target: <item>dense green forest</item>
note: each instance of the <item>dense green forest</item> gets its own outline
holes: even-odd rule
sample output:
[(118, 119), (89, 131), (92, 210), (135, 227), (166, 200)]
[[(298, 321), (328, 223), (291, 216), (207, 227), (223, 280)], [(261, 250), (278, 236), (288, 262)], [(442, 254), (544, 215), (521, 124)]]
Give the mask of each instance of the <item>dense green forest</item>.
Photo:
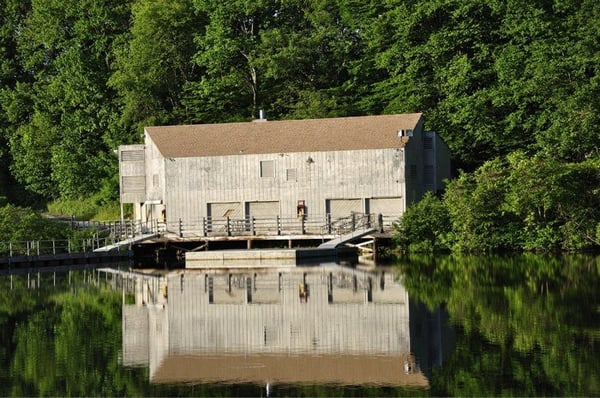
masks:
[[(553, 244), (571, 249), (597, 245), (600, 232), (600, 70), (600, 4), (595, 0), (488, 0), (380, 0), (104, 0), (3, 0), (0, 5), (0, 198), (22, 206), (43, 206), (50, 202), (74, 200), (92, 202), (102, 207), (118, 200), (117, 160), (113, 153), (119, 144), (140, 142), (143, 125), (199, 123), (251, 120), (263, 108), (270, 119), (310, 118), (414, 112), (424, 112), (427, 129), (437, 131), (450, 147), (458, 180), (450, 195), (465, 206), (448, 211), (470, 211), (473, 217), (449, 221), (454, 233), (451, 246), (469, 249), (482, 245), (469, 239), (481, 230), (513, 229), (534, 231), (535, 236), (509, 237), (510, 242), (484, 242), (483, 248), (523, 246), (526, 240), (561, 241), (575, 233), (574, 244)], [(574, 209), (562, 201), (575, 199)], [(518, 186), (514, 193), (504, 188)], [(517, 191), (529, 193), (524, 199)]]

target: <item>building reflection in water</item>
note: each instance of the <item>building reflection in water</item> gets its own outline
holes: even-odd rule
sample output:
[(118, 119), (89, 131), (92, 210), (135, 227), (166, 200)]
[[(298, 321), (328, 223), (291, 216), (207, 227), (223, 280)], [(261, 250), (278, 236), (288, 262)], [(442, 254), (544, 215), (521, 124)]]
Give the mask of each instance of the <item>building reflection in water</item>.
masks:
[(421, 386), (426, 387), (431, 366), (441, 364), (447, 333), (441, 333), (445, 318), (439, 311), (432, 314), (411, 303), (405, 289), (391, 272), (370, 273), (332, 265), (307, 268), (287, 268), (279, 270), (182, 271), (154, 279), (140, 279), (135, 304), (123, 307), (123, 361), (125, 366), (148, 366), (152, 383), (228, 383), (340, 385)]

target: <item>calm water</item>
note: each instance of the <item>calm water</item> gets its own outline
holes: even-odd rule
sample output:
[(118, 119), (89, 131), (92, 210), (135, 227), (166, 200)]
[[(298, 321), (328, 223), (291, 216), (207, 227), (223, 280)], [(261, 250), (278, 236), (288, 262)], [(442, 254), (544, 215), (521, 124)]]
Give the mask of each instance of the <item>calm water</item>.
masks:
[(399, 260), (398, 265), (369, 272), (329, 265), (302, 269), (228, 273), (191, 271), (123, 279), (103, 272), (79, 271), (1, 277), (0, 310), (1, 335), (0, 396), (11, 396), (491, 396), (600, 396), (600, 258), (591, 256), (547, 257), (534, 255), (514, 257), (415, 257)]

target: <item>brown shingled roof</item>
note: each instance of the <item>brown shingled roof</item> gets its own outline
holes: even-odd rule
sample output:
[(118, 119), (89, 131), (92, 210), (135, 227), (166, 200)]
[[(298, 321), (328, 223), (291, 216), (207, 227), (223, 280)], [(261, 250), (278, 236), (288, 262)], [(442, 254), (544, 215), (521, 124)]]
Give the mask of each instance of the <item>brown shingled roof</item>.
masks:
[(398, 137), (398, 129), (415, 129), (421, 117), (421, 113), (405, 114), (319, 119), (299, 120), (265, 121), (234, 123), (191, 125), (147, 127), (146, 131), (164, 157), (188, 157), (297, 152), (393, 148), (403, 147), (406, 142)]

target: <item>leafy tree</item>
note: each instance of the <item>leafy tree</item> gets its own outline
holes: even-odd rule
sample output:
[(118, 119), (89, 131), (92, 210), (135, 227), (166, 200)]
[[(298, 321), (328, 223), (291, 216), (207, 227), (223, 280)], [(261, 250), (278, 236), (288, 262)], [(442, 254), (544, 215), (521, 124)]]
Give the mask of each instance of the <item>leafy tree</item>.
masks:
[(402, 247), (411, 251), (438, 251), (448, 249), (446, 236), (450, 230), (450, 217), (444, 203), (432, 193), (428, 191), (420, 201), (410, 206), (394, 226), (396, 232), (394, 237), (397, 243)]
[(4, 98), (10, 100), (3, 106), (13, 127), (7, 129), (11, 145), (12, 169), (15, 176), (33, 192), (51, 199), (58, 196), (76, 197), (95, 190), (97, 181), (106, 176), (107, 167), (99, 153), (110, 151), (105, 142), (104, 136), (110, 128), (115, 110), (112, 100), (113, 94), (106, 89), (106, 81), (110, 68), (113, 40), (122, 33), (129, 12), (127, 4), (122, 2), (102, 3), (86, 0), (65, 3), (57, 0), (45, 1), (33, 0), (29, 12), (19, 28), (14, 31), (17, 55), (21, 68), (26, 71), (29, 80), (4, 93)]
[[(3, 2), (0, 8), (0, 104), (5, 102), (4, 97), (19, 81), (26, 78), (24, 71), (21, 68), (17, 59), (17, 46), (15, 34), (23, 20), (30, 6), (28, 1), (8, 0)], [(0, 112), (0, 197), (7, 197), (13, 194), (14, 181), (10, 173), (11, 158), (8, 143), (8, 135), (11, 127), (11, 123), (8, 119), (4, 112)]]
[(208, 19), (205, 30), (196, 38), (198, 49), (193, 59), (202, 71), (201, 80), (187, 86), (188, 96), (187, 106), (195, 110), (194, 119), (203, 122), (246, 119), (252, 115), (256, 115), (259, 99), (259, 75), (260, 71), (256, 61), (259, 57), (260, 33), (274, 13), (274, 2), (268, 0), (253, 2), (238, 0), (232, 1), (201, 0), (193, 2), (197, 11)]
[(598, 69), (592, 65), (597, 65), (598, 41), (591, 37), (598, 37), (598, 4), (592, 1), (557, 3), (550, 3), (539, 1), (524, 5), (517, 2), (508, 2), (501, 10), (504, 15), (503, 34), (511, 40), (499, 51), (497, 60), (498, 86), (494, 93), (493, 101), (498, 105), (510, 131), (521, 137), (526, 136), (535, 138), (537, 149), (555, 157), (568, 161), (574, 160), (578, 161), (597, 152), (599, 140), (596, 128), (592, 126), (599, 106), (593, 94), (597, 89)]
[(592, 1), (553, 3), (537, 1), (527, 3), (494, 1), (490, 2), (443, 0), (424, 2), (398, 0), (382, 6), (373, 26), (380, 26), (383, 32), (370, 45), (369, 56), (374, 56), (378, 79), (365, 100), (386, 112), (424, 111), (428, 128), (439, 132), (450, 146), (458, 167), (471, 171), (486, 161), (519, 149), (532, 148), (554, 154), (564, 160), (580, 160), (597, 152), (599, 141), (594, 126), (598, 108), (595, 92), (597, 88), (598, 20), (598, 4)]
[(261, 35), (261, 47), (259, 63), (264, 75), (263, 95), (262, 103), (277, 116), (288, 118), (313, 118), (345, 115), (353, 112), (353, 93), (349, 92), (347, 85), (351, 76), (350, 68), (352, 63), (359, 55), (361, 40), (358, 34), (360, 23), (353, 13), (357, 5), (350, 1), (322, 0), (308, 3), (295, 2), (279, 7), (270, 25)]
[(35, 112), (31, 117), (30, 123), (19, 126), (10, 137), (9, 140), (13, 162), (11, 168), (15, 178), (26, 186), (28, 190), (48, 198), (55, 197), (59, 195), (58, 189), (50, 177), (52, 171), (51, 158), (47, 155), (52, 152), (52, 147), (56, 141), (57, 137), (57, 131), (50, 118), (43, 114)]
[[(191, 117), (188, 110), (181, 103), (186, 85), (199, 79), (199, 68), (191, 61), (196, 49), (194, 37), (204, 29), (205, 22), (203, 17), (197, 15), (191, 0), (168, 1), (164, 0), (136, 0), (132, 6), (131, 29), (126, 43), (118, 48), (114, 72), (108, 82), (120, 95), (123, 109), (120, 124), (124, 128), (133, 128), (138, 133), (147, 125), (189, 122)], [(127, 141), (137, 138), (137, 134), (121, 138)]]
[(451, 0), (440, 0), (430, 2), (396, 1), (389, 4), (379, 17), (386, 29), (380, 34), (388, 36), (381, 41), (382, 45), (375, 53), (377, 68), (384, 72), (384, 77), (375, 83), (372, 97), (381, 102), (385, 113), (416, 111), (425, 113), (428, 127), (439, 132), (447, 141), (460, 166), (472, 167), (497, 154), (497, 142), (504, 149), (523, 141), (499, 136), (495, 111), (490, 102), (489, 88), (495, 79), (494, 64), (494, 49), (502, 40), (498, 31), (502, 21), (493, 4), (475, 1), (459, 2)]
[(520, 240), (519, 232), (522, 227), (519, 221), (511, 213), (506, 213), (502, 207), (507, 190), (507, 171), (506, 164), (498, 159), (487, 162), (473, 174), (464, 173), (448, 184), (444, 199), (445, 203), (450, 215), (452, 230), (449, 237), (455, 251), (488, 251), (502, 249), (518, 249)]
[[(416, 206), (408, 209), (398, 225), (397, 239), (400, 245), (406, 248), (412, 245), (412, 249), (430, 247), (442, 237), (444, 244), (456, 251), (479, 251), (522, 250), (537, 251), (590, 249), (599, 245), (596, 233), (600, 219), (599, 207), (600, 171), (597, 158), (578, 163), (566, 163), (542, 154), (528, 157), (522, 152), (518, 151), (509, 155), (505, 160), (497, 159), (487, 162), (473, 173), (462, 173), (448, 184), (442, 203), (437, 204), (431, 196), (427, 196)], [(447, 229), (441, 229), (439, 220), (449, 220)]]
[(599, 244), (594, 235), (594, 231), (600, 219), (600, 214), (597, 210), (600, 203), (597, 193), (600, 188), (600, 170), (597, 166), (597, 162), (589, 161), (575, 164), (558, 162), (555, 158), (539, 155), (529, 159), (520, 151), (509, 156), (509, 168), (511, 174), (508, 179), (508, 190), (504, 208), (519, 217), (523, 223), (523, 247), (527, 249), (540, 250), (556, 248), (579, 249)]
[(299, 1), (281, 2), (269, 0), (253, 2), (241, 1), (228, 2), (196, 1), (196, 8), (210, 20), (205, 31), (197, 37), (198, 51), (194, 59), (203, 72), (200, 81), (186, 85), (188, 108), (195, 109), (197, 121), (214, 121), (243, 120), (257, 116), (257, 109), (266, 109), (268, 115), (280, 118), (300, 118), (346, 115), (354, 106), (349, 101), (352, 97), (346, 87), (352, 60), (358, 55), (358, 42), (356, 22), (351, 20), (353, 3), (330, 0), (322, 0), (308, 3)]

